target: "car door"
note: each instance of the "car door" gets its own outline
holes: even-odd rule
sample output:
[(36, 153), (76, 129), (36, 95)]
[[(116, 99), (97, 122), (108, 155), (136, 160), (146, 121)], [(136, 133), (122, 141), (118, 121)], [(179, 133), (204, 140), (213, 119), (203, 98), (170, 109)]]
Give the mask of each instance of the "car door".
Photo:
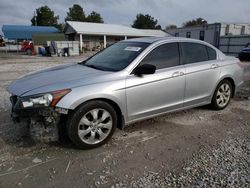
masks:
[(148, 75), (144, 75), (140, 77), (132, 73), (126, 77), (126, 82), (127, 109), (128, 113), (128, 120), (131, 121), (139, 119), (182, 107), (183, 103), (185, 83), (185, 72), (184, 66), (180, 64), (179, 51), (179, 47), (178, 43), (167, 43), (159, 46), (155, 48), (140, 62), (138, 66), (144, 64), (151, 64), (156, 66), (156, 73)]
[(220, 68), (218, 63), (216, 51), (209, 46), (197, 43), (185, 42), (181, 42), (182, 62), (184, 64), (186, 73), (186, 85), (184, 101), (184, 107), (191, 106), (195, 106), (199, 104), (208, 103), (211, 95), (213, 94), (213, 91), (219, 78), (220, 72)]

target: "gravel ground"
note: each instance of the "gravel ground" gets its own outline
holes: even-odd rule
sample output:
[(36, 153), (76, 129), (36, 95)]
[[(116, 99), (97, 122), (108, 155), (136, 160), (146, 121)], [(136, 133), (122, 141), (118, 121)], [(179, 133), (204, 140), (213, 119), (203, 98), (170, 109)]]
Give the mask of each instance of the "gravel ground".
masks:
[(137, 180), (129, 182), (124, 181), (118, 183), (112, 186), (117, 188), (122, 187), (144, 188), (165, 187), (250, 187), (250, 143), (249, 139), (241, 138), (235, 138), (229, 137), (221, 142), (216, 148), (212, 149), (208, 147), (203, 148), (189, 160), (183, 165), (181, 172), (176, 171), (166, 174), (163, 172), (148, 172), (142, 177)]
[(110, 187), (139, 187), (143, 188), (154, 187), (250, 187), (249, 167), (250, 151), (250, 115), (250, 64), (245, 62), (245, 83), (227, 108), (221, 111), (213, 111), (206, 107), (195, 108), (165, 115), (148, 120), (139, 122), (126, 127), (123, 131), (117, 130), (109, 143), (93, 150), (82, 151), (77, 149), (69, 142), (48, 144), (36, 144), (25, 135), (25, 129), (17, 124), (13, 124), (9, 117), (10, 110), (9, 95), (6, 91), (6, 86), (13, 80), (29, 72), (65, 63), (80, 61), (91, 54), (85, 56), (64, 58), (52, 57), (45, 57), (18, 55), (0, 56), (0, 187)]
[(82, 60), (88, 57), (94, 53), (88, 53), (83, 56), (79, 56), (67, 58), (61, 57), (42, 57), (36, 56), (18, 55), (19, 56), (4, 54), (0, 54), (0, 68), (1, 66), (0, 73), (0, 110), (6, 110), (8, 109), (10, 105), (9, 98), (9, 94), (6, 90), (6, 88), (11, 82), (12, 81), (28, 73), (46, 68), (48, 68), (61, 64), (66, 63), (77, 62)]
[[(184, 164), (176, 170), (167, 173), (163, 170), (155, 172), (149, 171), (145, 171), (143, 176), (135, 180), (129, 181), (121, 181), (111, 186), (114, 188), (126, 187), (141, 188), (170, 187), (199, 187), (197, 188), (206, 187), (250, 187), (250, 138), (248, 133), (246, 136), (233, 137), (229, 130), (229, 136), (216, 145), (203, 146), (197, 152), (193, 154), (191, 158), (184, 162)], [(236, 99), (243, 99), (250, 100), (250, 86), (246, 87), (243, 87), (238, 91)], [(246, 74), (245, 79), (245, 83), (249, 83), (250, 74)], [(250, 66), (245, 66), (245, 72), (249, 72)], [(249, 121), (244, 122), (245, 126), (250, 127)], [(202, 115), (197, 117), (201, 118), (207, 118)]]

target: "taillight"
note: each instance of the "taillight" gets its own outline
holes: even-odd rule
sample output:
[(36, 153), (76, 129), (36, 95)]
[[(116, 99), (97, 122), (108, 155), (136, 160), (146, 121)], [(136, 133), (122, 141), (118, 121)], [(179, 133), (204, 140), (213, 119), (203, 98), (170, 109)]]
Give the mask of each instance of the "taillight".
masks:
[(243, 69), (244, 69), (245, 65), (243, 63), (239, 62), (237, 62), (238, 66)]

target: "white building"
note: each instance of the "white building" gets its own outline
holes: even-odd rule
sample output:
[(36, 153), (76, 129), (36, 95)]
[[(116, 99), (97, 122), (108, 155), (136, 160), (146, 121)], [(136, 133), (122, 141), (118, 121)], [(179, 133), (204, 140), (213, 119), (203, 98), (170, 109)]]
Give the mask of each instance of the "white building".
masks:
[(192, 38), (202, 40), (207, 42), (215, 46), (219, 46), (220, 30), (221, 24), (217, 23), (213, 24), (205, 24), (202, 26), (185, 27), (170, 29), (166, 30), (166, 32), (174, 36), (181, 37)]
[(97, 48), (104, 48), (109, 45), (117, 41), (118, 41), (130, 38), (141, 37), (158, 36), (160, 37), (171, 36), (165, 32), (160, 30), (136, 29), (134, 28), (121, 25), (110, 24), (96, 23), (83, 22), (67, 21), (64, 30), (64, 32), (68, 40), (79, 41), (80, 43), (80, 47), (81, 51), (84, 49), (89, 50), (93, 50)]
[(192, 38), (196, 39), (203, 40), (217, 47), (219, 47), (220, 42), (220, 38), (221, 36), (230, 35), (246, 35), (250, 34), (250, 24), (245, 24), (225, 23), (215, 23), (213, 24), (204, 24), (203, 26), (185, 27), (178, 28), (172, 29), (167, 29), (166, 32), (174, 36), (184, 37), (188, 38)]
[(230, 35), (250, 35), (250, 24), (233, 23), (221, 23), (221, 28), (220, 30), (221, 36)]

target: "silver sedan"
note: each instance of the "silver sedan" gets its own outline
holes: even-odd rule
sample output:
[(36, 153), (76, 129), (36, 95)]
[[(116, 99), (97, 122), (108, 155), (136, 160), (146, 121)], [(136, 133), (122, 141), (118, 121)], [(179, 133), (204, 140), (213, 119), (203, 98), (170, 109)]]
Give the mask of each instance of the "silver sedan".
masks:
[(132, 39), (116, 43), (83, 62), (63, 65), (29, 74), (13, 82), (7, 89), (11, 93), (12, 111), (12, 117), (15, 122), (25, 121), (29, 125), (32, 137), (37, 140), (56, 141), (61, 135), (66, 135), (80, 148), (94, 148), (106, 143), (112, 136), (116, 128), (122, 129), (127, 125), (133, 122), (160, 115), (169, 112), (210, 104), (213, 109), (220, 110), (227, 106), (239, 87), (243, 82), (243, 68), (238, 59), (226, 56), (216, 48), (205, 42), (191, 39), (173, 37), (161, 38), (151, 37), (147, 38)]

